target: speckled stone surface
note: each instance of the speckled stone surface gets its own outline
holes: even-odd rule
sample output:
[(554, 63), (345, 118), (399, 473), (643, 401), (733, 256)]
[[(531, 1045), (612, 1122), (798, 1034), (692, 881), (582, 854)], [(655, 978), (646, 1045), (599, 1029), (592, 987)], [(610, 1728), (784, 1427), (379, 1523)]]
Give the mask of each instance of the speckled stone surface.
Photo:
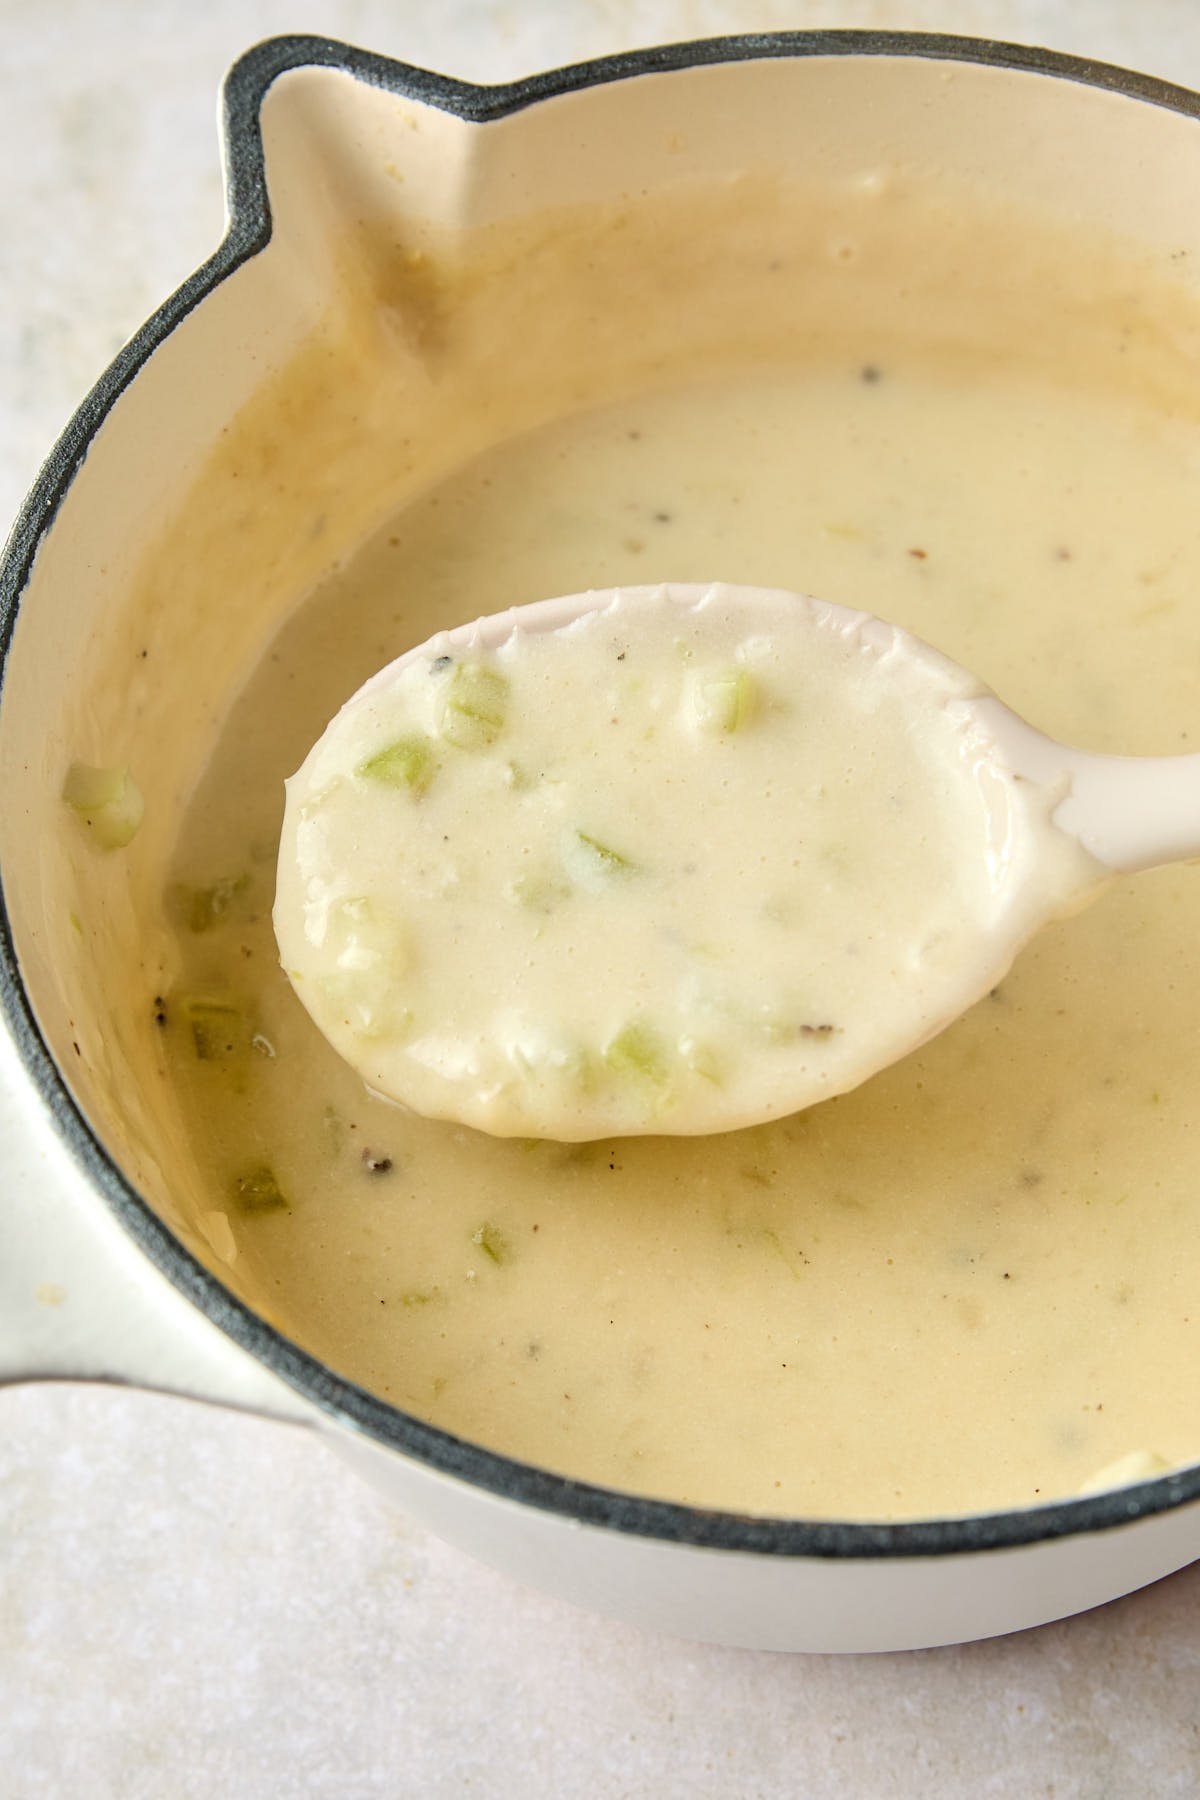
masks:
[[(518, 1589), (409, 1526), (305, 1433), (135, 1392), (25, 1386), (0, 1392), (0, 1800), (302, 1800), (383, 1800), (401, 1796), (792, 1800), (1127, 1800), (1191, 1800), (1200, 1793), (1200, 1564), (1140, 1595), (1062, 1625), (968, 1648), (869, 1658), (770, 1657), (651, 1638)], [(871, 23), (1007, 37), (1105, 57), (1200, 86), (1200, 7), (1192, 0), (912, 0), (846, 6), (835, 0), (510, 0), (208, 0), (202, 9), (174, 0), (0, 0), (0, 511), (10, 517), (61, 422), (125, 335), (216, 243), (222, 228), (221, 182), (213, 119), (221, 72), (250, 41), (281, 31), (322, 31), (475, 79), (496, 80), (631, 45), (737, 29)]]

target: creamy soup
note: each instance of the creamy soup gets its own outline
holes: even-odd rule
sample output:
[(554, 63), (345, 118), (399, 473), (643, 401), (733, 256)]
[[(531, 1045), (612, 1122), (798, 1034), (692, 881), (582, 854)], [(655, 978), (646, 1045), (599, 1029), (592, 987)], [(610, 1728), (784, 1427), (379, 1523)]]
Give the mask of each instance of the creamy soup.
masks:
[(941, 646), (1055, 735), (1100, 749), (1163, 752), (1194, 747), (1200, 445), (1194, 422), (1117, 388), (1094, 390), (1015, 363), (971, 371), (875, 337), (845, 355), (724, 372), (549, 422), (475, 459), (410, 502), (294, 614), (230, 710), (183, 825), (169, 899), (181, 974), (157, 1004), (168, 1068), (210, 1189), (223, 1252), (286, 1330), (346, 1375), (448, 1430), (571, 1476), (699, 1504), (811, 1515), (888, 1518), (1021, 1504), (1074, 1492), (1102, 1471), (1179, 1464), (1200, 1454), (1200, 1185), (1196, 1180), (1200, 877), (1185, 868), (1118, 884), (1089, 912), (1045, 932), (1000, 986), (943, 1037), (846, 1097), (754, 1129), (703, 1139), (634, 1138), (575, 1144), (493, 1138), (412, 1115), (375, 1096), (322, 1038), (280, 971), (270, 920), (284, 784), (342, 702), (373, 671), (444, 624), (540, 596), (626, 582), (723, 579), (805, 590), (891, 617)]
[(1060, 795), (1011, 774), (975, 717), (975, 678), (881, 620), (785, 592), (713, 585), (630, 588), (543, 603), (437, 635), (372, 678), (338, 714), (288, 786), (273, 917), (283, 965), (309, 1015), (370, 1087), (421, 1112), (494, 1132), (580, 1142), (609, 1134), (703, 1133), (758, 1124), (842, 1093), (930, 1036), (1007, 972), (1013, 943), (1097, 880), (1089, 858), (1050, 821)]

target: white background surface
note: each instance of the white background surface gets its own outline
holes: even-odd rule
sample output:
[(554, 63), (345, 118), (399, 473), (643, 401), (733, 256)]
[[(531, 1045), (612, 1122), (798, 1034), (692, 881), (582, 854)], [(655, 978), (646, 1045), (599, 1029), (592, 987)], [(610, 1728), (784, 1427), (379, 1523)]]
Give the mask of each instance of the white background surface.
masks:
[[(0, 1800), (200, 1800), (381, 1800), (395, 1796), (787, 1800), (1194, 1800), (1200, 1793), (1200, 1565), (1149, 1591), (1080, 1619), (983, 1646), (876, 1658), (790, 1658), (711, 1649), (641, 1635), (516, 1588), (410, 1527), (306, 1434), (139, 1393), (47, 1387), (0, 1391)], [(224, 67), (253, 40), (282, 31), (321, 31), (480, 81), (635, 45), (738, 29), (858, 24), (950, 30), (1036, 42), (1116, 60), (1200, 87), (1200, 4), (1195, 0), (807, 0), (509, 0), (158, 0), (0, 0), (0, 513), (10, 518), (57, 429), (124, 337), (218, 241), (223, 219), (214, 101)]]

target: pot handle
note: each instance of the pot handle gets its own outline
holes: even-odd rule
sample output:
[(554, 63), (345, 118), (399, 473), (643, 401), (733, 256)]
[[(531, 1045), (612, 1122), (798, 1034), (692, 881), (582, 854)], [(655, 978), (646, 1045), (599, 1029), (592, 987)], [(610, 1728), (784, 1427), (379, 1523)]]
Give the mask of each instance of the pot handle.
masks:
[(0, 1185), (0, 1386), (23, 1381), (64, 1380), (128, 1384), (219, 1404), (294, 1423), (316, 1423), (320, 1412), (213, 1324), (151, 1264), (98, 1196), (92, 1193), (18, 1061), (15, 1045), (0, 1028), (0, 1141), (4, 1148), (4, 1178)]

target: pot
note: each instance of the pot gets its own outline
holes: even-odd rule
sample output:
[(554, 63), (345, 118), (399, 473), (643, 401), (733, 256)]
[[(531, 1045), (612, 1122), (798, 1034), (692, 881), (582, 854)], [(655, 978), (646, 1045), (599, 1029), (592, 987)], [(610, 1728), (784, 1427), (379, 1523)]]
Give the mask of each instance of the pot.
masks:
[[(1200, 99), (1165, 84), (1067, 57), (962, 39), (833, 31), (720, 39), (608, 59), (495, 89), (470, 86), (317, 38), (283, 38), (255, 47), (228, 76), (224, 116), (230, 224), (223, 244), (122, 350), (53, 450), (9, 541), (0, 584), (3, 921), (0, 984), (5, 1014), (0, 1111), (12, 1182), (0, 1201), (0, 1381), (64, 1378), (127, 1382), (251, 1410), (325, 1435), (337, 1451), (432, 1531), (520, 1579), (639, 1624), (738, 1646), (815, 1651), (891, 1650), (962, 1641), (1042, 1623), (1113, 1598), (1179, 1568), (1200, 1554), (1200, 1469), (1190, 1468), (1093, 1496), (987, 1515), (877, 1524), (716, 1513), (581, 1484), (468, 1443), (393, 1408), (306, 1353), (239, 1291), (210, 1220), (177, 1171), (177, 1137), (128, 995), (145, 907), (160, 890), (172, 823), (193, 772), (187, 754), (256, 649), (316, 574), (382, 516), (413, 455), (426, 476), (454, 466), (483, 441), (580, 402), (628, 356), (577, 271), (570, 230), (535, 241), (564, 284), (565, 306), (526, 331), (529, 230), (584, 205), (603, 210), (690, 178), (771, 182), (782, 173), (851, 183), (890, 159), (945, 171), (1045, 220), (1082, 220), (1148, 245), (1197, 253), (1194, 195), (1200, 190)], [(156, 547), (235, 417), (303, 349), (312, 382), (296, 402), (296, 432), (255, 470), (252, 511), (286, 498), (249, 571), (238, 562), (244, 515), (201, 519), (208, 592), (188, 589), (186, 538), (174, 535), (169, 581)], [(148, 803), (135, 854), (98, 858), (62, 827), (62, 769), (83, 743), (137, 767)], [(444, 325), (435, 270), (469, 231), (486, 246), (493, 277), (466, 364), (480, 402), (456, 426), (424, 387)], [(581, 318), (588, 319), (590, 375), (571, 351)], [(636, 277), (616, 252), (608, 275), (619, 285)], [(384, 342), (389, 373), (361, 378)], [(714, 287), (731, 258), (705, 263)]]

